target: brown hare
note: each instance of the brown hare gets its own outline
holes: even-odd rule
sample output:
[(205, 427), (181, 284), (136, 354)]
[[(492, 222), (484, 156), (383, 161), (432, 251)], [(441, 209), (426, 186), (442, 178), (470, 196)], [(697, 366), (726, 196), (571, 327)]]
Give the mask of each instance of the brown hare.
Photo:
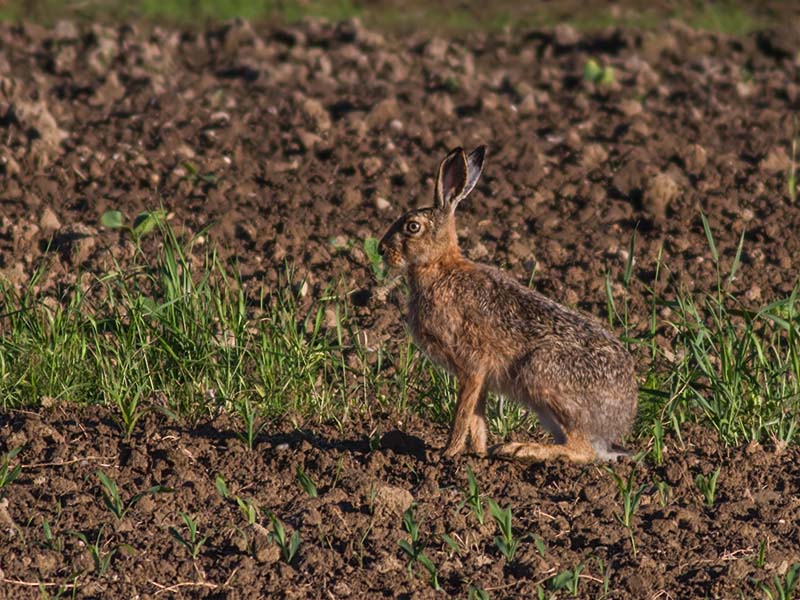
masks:
[(468, 448), (479, 456), (487, 454), (486, 396), (490, 390), (534, 410), (543, 427), (551, 433), (556, 444), (506, 443), (489, 448), (490, 455), (511, 459), (540, 460), (561, 456), (576, 462), (611, 459), (623, 452), (616, 444), (630, 429), (636, 413), (638, 389), (633, 358), (616, 338), (593, 318), (565, 307), (528, 288), (495, 267), (472, 262), (460, 254), (454, 216), (456, 207), (474, 188), (484, 167), (485, 147), (479, 147), (467, 156), (460, 147), (450, 152), (440, 164), (435, 184), (435, 206), (409, 211), (392, 225), (379, 244), (379, 252), (390, 267), (404, 267), (409, 286), (408, 323), (415, 342), (432, 360), (456, 376), (459, 388), (455, 417), (444, 454), (453, 457)]

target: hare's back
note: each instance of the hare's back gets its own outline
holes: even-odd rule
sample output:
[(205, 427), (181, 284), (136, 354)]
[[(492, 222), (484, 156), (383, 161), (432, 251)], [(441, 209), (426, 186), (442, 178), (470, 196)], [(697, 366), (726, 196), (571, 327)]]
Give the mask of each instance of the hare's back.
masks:
[(465, 320), (474, 322), (479, 329), (490, 331), (501, 331), (509, 343), (523, 350), (532, 348), (553, 351), (557, 354), (576, 357), (599, 353), (607, 358), (614, 355), (628, 355), (619, 341), (593, 316), (566, 307), (536, 291), (523, 285), (499, 269), (484, 265), (477, 265), (470, 278), (464, 278), (453, 292), (453, 296), (461, 305)]

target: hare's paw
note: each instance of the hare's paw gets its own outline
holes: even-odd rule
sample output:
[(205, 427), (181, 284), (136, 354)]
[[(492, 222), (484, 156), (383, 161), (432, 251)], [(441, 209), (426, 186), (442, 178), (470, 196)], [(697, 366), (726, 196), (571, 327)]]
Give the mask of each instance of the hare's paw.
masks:
[(465, 440), (461, 439), (462, 440), (451, 440), (448, 444), (443, 451), (443, 456), (448, 458), (452, 458), (462, 453), (465, 449), (466, 445)]
[(525, 460), (532, 461), (545, 459), (544, 445), (533, 443), (509, 442), (510, 443), (496, 444), (489, 448), (488, 453), (492, 458), (498, 458), (508, 460)]
[(469, 434), (470, 424), (468, 419), (460, 416), (458, 412), (451, 427), (448, 443), (443, 453), (444, 457), (453, 457), (461, 453), (465, 450), (467, 443), (467, 439)]
[(596, 453), (590, 445), (578, 444), (547, 444), (512, 442), (493, 446), (489, 451), (490, 456), (508, 460), (515, 460), (527, 462), (544, 461), (559, 458), (565, 458), (570, 461), (578, 463), (584, 463), (591, 462), (597, 458)]

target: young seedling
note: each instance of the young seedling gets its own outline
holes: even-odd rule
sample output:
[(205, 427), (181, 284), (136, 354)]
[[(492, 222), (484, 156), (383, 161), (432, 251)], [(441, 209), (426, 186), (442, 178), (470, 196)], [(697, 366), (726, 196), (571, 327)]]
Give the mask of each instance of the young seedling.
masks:
[(769, 546), (768, 538), (763, 538), (759, 544), (759, 547), (753, 562), (758, 569), (763, 568), (766, 563), (766, 552)]
[(582, 561), (573, 569), (564, 570), (547, 580), (547, 587), (552, 591), (566, 590), (572, 597), (577, 597), (580, 580), (580, 575), (586, 565)]
[(272, 539), (277, 543), (281, 551), (281, 555), (287, 564), (291, 564), (299, 548), (301, 539), (299, 531), (295, 530), (291, 536), (287, 538), (287, 535), (284, 526), (274, 513), (270, 512), (269, 517), (272, 523), (273, 527)]
[(470, 585), (468, 595), (468, 600), (490, 600), (490, 597), (487, 591), (480, 587), (474, 585)]
[(451, 558), (454, 554), (458, 555), (462, 554), (462, 544), (457, 541), (454, 537), (448, 534), (441, 534), (440, 537), (442, 540), (448, 547), (451, 551), (449, 555)]
[(608, 85), (614, 82), (615, 78), (615, 73), (613, 67), (609, 66), (602, 66), (594, 59), (590, 58), (586, 63), (584, 69), (584, 80), (597, 84)]
[(2, 499), (4, 495), (4, 489), (18, 478), (21, 470), (21, 464), (10, 469), (10, 461), (21, 451), (22, 446), (14, 448), (3, 457), (2, 464), (0, 464), (0, 499)]
[(245, 399), (237, 404), (236, 409), (244, 425), (242, 432), (237, 432), (237, 436), (246, 446), (249, 450), (253, 450), (258, 436), (266, 424), (264, 423), (259, 423), (258, 415), (254, 405), (249, 399)]
[(637, 553), (632, 524), (633, 515), (638, 508), (641, 498), (646, 487), (643, 483), (636, 489), (634, 485), (635, 468), (631, 469), (628, 477), (624, 479), (611, 469), (606, 466), (606, 470), (611, 474), (615, 481), (619, 490), (622, 500), (622, 512), (615, 514), (616, 519), (628, 530), (634, 557)]
[(258, 509), (254, 502), (237, 497), (236, 501), (240, 509), (246, 520), (248, 525), (254, 525), (258, 518)]
[(512, 511), (510, 505), (504, 509), (500, 508), (496, 501), (490, 498), (486, 499), (491, 515), (495, 521), (500, 531), (501, 536), (495, 536), (494, 540), (497, 547), (500, 552), (506, 559), (509, 563), (513, 560), (521, 540), (514, 537), (512, 525)]
[(618, 307), (614, 297), (611, 272), (607, 272), (605, 279), (605, 286), (607, 311), (609, 326), (613, 328), (620, 324), (623, 330), (622, 341), (628, 347), (632, 340), (629, 303), (630, 303), (630, 288), (635, 261), (636, 241), (636, 233), (635, 230), (630, 239), (627, 251), (627, 258), (622, 277), (622, 283), (623, 291), (621, 307)]
[(182, 165), (187, 174), (183, 178), (195, 185), (202, 183), (213, 185), (217, 182), (217, 177), (213, 172), (201, 173), (195, 165), (185, 160)]
[(49, 522), (47, 519), (43, 519), (44, 546), (47, 548), (57, 553), (61, 553), (63, 550), (63, 540), (54, 536)]
[(717, 469), (708, 475), (698, 474), (695, 479), (695, 483), (702, 494), (706, 504), (709, 507), (713, 507), (715, 500), (717, 480), (720, 473), (721, 467), (718, 467)]
[(39, 582), (38, 589), (41, 600), (59, 600), (60, 598), (65, 597), (69, 593), (73, 599), (76, 595), (76, 591), (78, 587), (76, 582), (80, 575), (73, 576), (73, 582), (61, 585), (59, 585), (56, 591), (51, 593), (47, 591), (47, 587), (43, 583)]
[(240, 510), (245, 519), (247, 526), (243, 528), (237, 526), (235, 528), (244, 542), (244, 547), (255, 552), (255, 548), (251, 541), (249, 532), (252, 528), (261, 531), (265, 531), (263, 527), (257, 523), (259, 515), (259, 511), (255, 503), (237, 496), (235, 499)]
[(313, 481), (303, 469), (300, 465), (297, 465), (296, 470), (296, 475), (299, 483), (310, 498), (318, 498), (318, 491), (316, 486)]
[(380, 430), (376, 428), (370, 434), (368, 438), (368, 443), (371, 453), (380, 449), (381, 441), (382, 436)]
[(658, 479), (654, 479), (654, 484), (658, 492), (659, 502), (662, 507), (666, 507), (668, 503), (670, 498), (671, 490), (669, 484), (662, 480)]
[(602, 578), (602, 583), (601, 587), (602, 591), (602, 595), (597, 598), (601, 600), (609, 596), (611, 573), (610, 564), (608, 564), (599, 556), (595, 558), (599, 574)]
[(131, 226), (126, 226), (124, 217), (120, 210), (113, 210), (107, 211), (101, 215), (100, 221), (103, 226), (110, 229), (123, 229), (129, 232), (137, 243), (142, 236), (146, 235), (165, 223), (167, 218), (167, 212), (162, 209), (158, 210), (142, 212), (135, 218)]
[[(374, 523), (374, 519), (370, 519), (368, 523), (364, 528), (359, 538), (359, 542), (358, 547), (359, 548), (358, 557), (359, 568), (363, 569), (364, 565), (364, 559), (367, 551), (366, 544), (367, 539), (372, 531)], [(329, 545), (330, 548), (330, 542)]]
[(104, 527), (101, 527), (97, 534), (95, 541), (91, 543), (86, 535), (80, 532), (74, 531), (69, 532), (71, 535), (80, 540), (89, 551), (94, 563), (97, 576), (102, 577), (108, 571), (113, 557), (119, 549), (118, 545), (107, 552), (102, 549), (104, 545), (101, 541)]
[(663, 464), (663, 451), (664, 431), (662, 421), (658, 418), (654, 418), (652, 428), (653, 448), (652, 446), (651, 455), (656, 466), (659, 466)]
[(545, 557), (547, 552), (546, 545), (543, 539), (539, 536), (535, 534), (531, 534), (531, 538), (533, 539), (534, 545), (536, 549), (538, 554), (543, 558)]
[(399, 544), (404, 551), (414, 560), (424, 547), (419, 537), (419, 524), (415, 521), (414, 508), (412, 504), (403, 514), (403, 524), (404, 528), (410, 536), (410, 543), (405, 540), (400, 540)]
[(400, 547), (409, 558), (408, 568), (410, 573), (414, 564), (420, 564), (428, 573), (431, 579), (431, 584), (436, 592), (442, 590), (438, 578), (438, 571), (436, 567), (424, 552), (424, 544), (419, 536), (419, 524), (416, 522), (414, 514), (414, 505), (412, 504), (403, 514), (403, 525), (410, 537), (410, 542), (407, 540), (399, 540)]
[(188, 513), (180, 512), (180, 515), (188, 530), (188, 536), (184, 537), (175, 527), (169, 527), (169, 533), (174, 539), (187, 549), (193, 561), (197, 560), (201, 550), (208, 538), (207, 536), (203, 537), (198, 537), (197, 523)]
[(336, 468), (332, 482), (329, 488), (329, 491), (333, 491), (336, 487), (338, 483), (342, 473), (344, 465), (344, 458), (340, 457), (337, 461)]
[(788, 570), (783, 578), (774, 574), (771, 586), (764, 583), (759, 584), (762, 590), (769, 600), (791, 600), (795, 599), (794, 592), (800, 581), (800, 563), (794, 563)]
[(102, 327), (93, 317), (89, 317), (94, 336), (94, 360), (99, 369), (99, 390), (106, 403), (117, 407), (116, 420), (125, 440), (129, 440), (139, 420), (146, 413), (142, 406), (143, 399), (148, 395), (149, 376), (142, 374), (141, 354), (133, 349), (131, 337), (136, 335), (132, 331), (141, 331), (143, 315), (141, 305), (127, 317), (133, 321), (120, 344), (107, 352), (98, 351), (96, 339), (102, 336)]
[(143, 492), (134, 495), (127, 504), (122, 501), (117, 484), (100, 469), (95, 472), (103, 487), (102, 494), (104, 504), (118, 520), (123, 519), (130, 510), (146, 495), (171, 491), (170, 489), (160, 485), (154, 486)]
[(474, 473), (471, 468), (467, 465), (467, 488), (465, 491), (465, 499), (458, 505), (459, 509), (468, 505), (479, 524), (483, 525), (485, 521), (485, 514), (482, 499), (483, 497), (480, 492), (479, 486)]
[(227, 499), (229, 498), (229, 491), (226, 483), (223, 477), (218, 473), (215, 478), (215, 486), (218, 492), (222, 498)]

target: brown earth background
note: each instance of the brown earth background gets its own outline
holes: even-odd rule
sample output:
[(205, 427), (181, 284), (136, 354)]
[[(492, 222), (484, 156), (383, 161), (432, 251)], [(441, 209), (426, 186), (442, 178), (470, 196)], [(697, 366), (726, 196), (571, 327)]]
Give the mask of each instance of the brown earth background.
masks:
[[(569, 26), (490, 33), (380, 33), (353, 20), (336, 23), (310, 20), (289, 26), (257, 25), (238, 20), (198, 30), (131, 24), (0, 25), (0, 278), (22, 290), (43, 260), (47, 265), (36, 292), (57, 298), (85, 272), (100, 273), (134, 259), (135, 247), (125, 233), (99, 225), (104, 212), (118, 209), (128, 218), (163, 207), (181, 236), (205, 231), (226, 265), (237, 268), (249, 299), (277, 290), (289, 262), (309, 307), (335, 283), (367, 340), (396, 350), (406, 343), (402, 289), (387, 289), (372, 271), (361, 241), (380, 235), (402, 211), (430, 202), (435, 165), (450, 147), (489, 144), (487, 169), (474, 194), (459, 208), (461, 245), (469, 258), (497, 264), (555, 299), (604, 317), (607, 272), (615, 295), (629, 294), (632, 336), (647, 331), (652, 289), (663, 296), (712, 290), (718, 280), (700, 215), (710, 222), (725, 273), (744, 234), (740, 268), (730, 290), (753, 307), (790, 294), (797, 282), (800, 205), (790, 201), (785, 178), (792, 162), (793, 117), (800, 108), (800, 45), (795, 30), (778, 28), (737, 36), (694, 30), (675, 20), (648, 29), (614, 28), (582, 33)], [(637, 553), (619, 519), (621, 502), (617, 484), (602, 465), (518, 465), (476, 458), (440, 459), (447, 425), (382, 404), (341, 424), (308, 416), (271, 420), (250, 452), (232, 432), (237, 426), (224, 414), (182, 424), (149, 412), (128, 440), (121, 436), (108, 409), (47, 403), (32, 397), (31, 407), (2, 414), (0, 452), (20, 447), (21, 474), (0, 499), (0, 597), (163, 597), (265, 598), (468, 597), (473, 586), (496, 598), (571, 596), (552, 577), (572, 571), (581, 598), (763, 598), (800, 560), (800, 450), (774, 442), (727, 447), (708, 428), (688, 427), (681, 438), (668, 434), (663, 465), (623, 461), (613, 469), (645, 485), (634, 523)], [(523, 539), (514, 561), (500, 555), (491, 518), (481, 525), (463, 502), (469, 464), (486, 496), (513, 507), (515, 532)], [(408, 538), (401, 515), (413, 502), (422, 537), (444, 592), (436, 592), (422, 566), (410, 567), (397, 541)], [(302, 541), (292, 562), (283, 561), (265, 515), (249, 526), (242, 517), (236, 496), (275, 513)], [(95, 471), (112, 473), (125, 498), (159, 484), (173, 491), (145, 495), (123, 519), (110, 519)], [(194, 561), (168, 530), (183, 527), (179, 510), (195, 516), (206, 542)], [(114, 553), (109, 571), (98, 576), (87, 544), (66, 533), (76, 529)], [(707, 507), (694, 479), (720, 468), (717, 502)], [(601, 84), (584, 77), (588, 60), (613, 68), (613, 81)], [(311, 499), (296, 482), (298, 465), (316, 482), (320, 496)], [(633, 282), (624, 290), (621, 279), (635, 234)], [(42, 537), (44, 518), (64, 543), (56, 549)], [(228, 484), (228, 498), (214, 484), (219, 473)], [(647, 438), (635, 438), (633, 450), (647, 449)], [(659, 343), (669, 346), (669, 331), (658, 331)]]

